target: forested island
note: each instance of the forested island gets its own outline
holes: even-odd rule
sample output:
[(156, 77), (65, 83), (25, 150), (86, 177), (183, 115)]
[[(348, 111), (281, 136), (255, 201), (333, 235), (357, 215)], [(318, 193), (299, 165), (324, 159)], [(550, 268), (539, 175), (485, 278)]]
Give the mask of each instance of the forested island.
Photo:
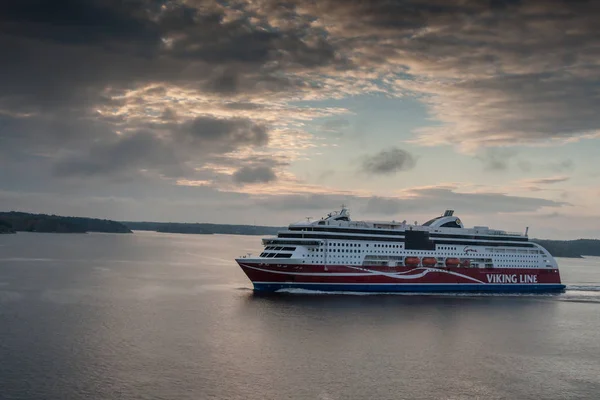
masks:
[(0, 219), (0, 234), (7, 233), (15, 233), (17, 232), (13, 229), (11, 224), (7, 222)]
[(109, 220), (101, 219), (78, 217), (69, 217), (53, 215), (18, 212), (10, 211), (12, 212), (0, 212), (0, 233), (12, 233), (20, 231), (27, 232), (62, 233), (82, 233), (93, 232), (116, 233), (131, 233), (131, 230), (124, 225), (118, 222)]
[(600, 256), (600, 240), (590, 239), (566, 240), (568, 241), (556, 240), (550, 240), (532, 239), (531, 241), (540, 244), (545, 248), (555, 257), (563, 257), (578, 258), (584, 256)]
[[(286, 228), (281, 227), (246, 225), (235, 225), (204, 223), (139, 222), (129, 221), (119, 222), (110, 220), (79, 217), (69, 217), (53, 215), (18, 212), (0, 212), (0, 233), (14, 233), (19, 231), (32, 232), (77, 233), (95, 232), (116, 233), (130, 233), (134, 230), (151, 231), (166, 233), (203, 234), (225, 234), (248, 235), (276, 235), (278, 231)], [(600, 240), (590, 239), (566, 240), (554, 240), (530, 239), (544, 247), (555, 257), (568, 257), (575, 258), (585, 256), (600, 256)]]
[(124, 221), (123, 224), (132, 230), (152, 231), (168, 233), (203, 234), (228, 234), (251, 235), (275, 235), (278, 230), (285, 229), (281, 227), (246, 225), (233, 225), (202, 223), (174, 223), (152, 222), (140, 222)]

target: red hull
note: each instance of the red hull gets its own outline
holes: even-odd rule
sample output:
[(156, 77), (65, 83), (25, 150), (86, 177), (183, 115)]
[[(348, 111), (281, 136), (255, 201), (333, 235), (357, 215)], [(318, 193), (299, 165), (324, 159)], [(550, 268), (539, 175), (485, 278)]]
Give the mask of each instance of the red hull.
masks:
[(476, 290), (489, 291), (506, 291), (510, 288), (518, 289), (517, 291), (525, 291), (529, 288), (535, 291), (550, 290), (560, 290), (565, 287), (561, 283), (559, 271), (555, 269), (468, 268), (459, 266), (446, 268), (418, 267), (347, 266), (339, 265), (293, 265), (256, 263), (237, 260), (240, 266), (252, 282), (257, 290), (275, 290), (292, 287), (311, 288), (327, 287), (327, 291), (337, 287), (341, 290), (351, 290), (355, 287), (362, 291), (422, 291), (454, 291), (472, 291)]

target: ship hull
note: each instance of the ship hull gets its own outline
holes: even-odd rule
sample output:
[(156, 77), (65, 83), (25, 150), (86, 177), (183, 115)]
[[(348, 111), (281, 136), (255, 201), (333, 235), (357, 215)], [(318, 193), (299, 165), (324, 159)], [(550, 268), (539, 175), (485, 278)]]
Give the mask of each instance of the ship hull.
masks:
[(253, 284), (256, 291), (273, 292), (284, 289), (299, 289), (325, 291), (381, 292), (417, 292), (421, 293), (434, 292), (442, 293), (453, 292), (523, 293), (559, 292), (565, 288), (560, 279), (560, 275), (557, 269), (472, 268), (457, 267), (453, 268), (418, 267), (392, 267), (368, 266), (269, 264), (248, 262), (239, 258), (238, 263)]

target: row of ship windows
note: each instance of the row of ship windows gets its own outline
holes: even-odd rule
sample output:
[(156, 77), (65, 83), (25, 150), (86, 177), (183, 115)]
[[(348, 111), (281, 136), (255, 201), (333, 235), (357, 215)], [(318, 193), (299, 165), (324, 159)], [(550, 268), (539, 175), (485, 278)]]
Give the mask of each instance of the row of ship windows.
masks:
[[(407, 250), (406, 253), (415, 254), (422, 254), (429, 253), (441, 250), (457, 251), (456, 247), (444, 247), (431, 251), (413, 251)], [(536, 251), (529, 254), (537, 254), (535, 255), (521, 255), (513, 254), (505, 255), (505, 257), (537, 257), (538, 252)], [(327, 251), (332, 251), (334, 252), (339, 251), (343, 252), (348, 250), (345, 249), (330, 249)], [(324, 251), (323, 249), (319, 249), (309, 248), (308, 251)], [(373, 245), (376, 247), (388, 248), (388, 245)], [(389, 245), (389, 248), (402, 248), (402, 246), (398, 247), (398, 245)], [(458, 255), (461, 253), (444, 253), (451, 255)], [(491, 250), (487, 252), (492, 252)]]
[[(361, 248), (363, 244), (355, 243), (342, 243), (330, 242), (329, 244), (330, 246), (339, 247), (357, 247)], [(373, 244), (372, 243), (373, 247), (380, 248), (403, 248), (403, 245), (379, 244)], [(369, 248), (369, 246), (368, 242), (365, 246), (365, 247)]]
[[(528, 254), (537, 254), (542, 253), (538, 250), (508, 249), (498, 249), (486, 248), (486, 251), (490, 252), (503, 253), (517, 253)], [(362, 248), (362, 244), (358, 243), (348, 243), (350, 242), (342, 243), (330, 242), (329, 245), (336, 247), (355, 247)], [(395, 248), (402, 249), (404, 246), (401, 244), (397, 245), (389, 244), (378, 244), (376, 243), (371, 245), (376, 248)], [(281, 247), (269, 246), (264, 249), (267, 250), (273, 250), (278, 251), (282, 250), (287, 251), (293, 251), (297, 249), (294, 247)], [(457, 247), (451, 246), (438, 246), (435, 250), (446, 250), (457, 251)], [(369, 247), (368, 242), (364, 247)]]
[(489, 252), (502, 253), (511, 253), (532, 254), (542, 254), (544, 253), (538, 250), (510, 249), (498, 249), (486, 248), (485, 250)]
[[(349, 253), (356, 253), (363, 252), (362, 250), (350, 249), (336, 249), (330, 249), (326, 252), (332, 253), (336, 252)], [(523, 258), (538, 258), (540, 254), (536, 255), (507, 254), (503, 257), (509, 257), (516, 258), (514, 257)], [(292, 247), (266, 247), (265, 250), (276, 250), (293, 251), (296, 249)], [(431, 254), (431, 252), (425, 251), (412, 251), (408, 250), (410, 251), (405, 251), (406, 254), (415, 254), (419, 255)], [(311, 252), (323, 252), (327, 250), (320, 248), (309, 248), (308, 250)], [(463, 254), (461, 253), (445, 253), (442, 255), (449, 255), (458, 256)], [(388, 253), (392, 253), (394, 252), (383, 251), (382, 252)], [(270, 254), (268, 253), (262, 253), (265, 254)]]
[[(499, 267), (514, 268), (531, 268), (536, 265), (522, 264), (517, 264), (519, 265), (511, 264), (499, 264), (495, 265), (491, 263), (484, 263), (483, 265), (487, 268)], [(355, 256), (333, 256), (334, 260), (329, 260), (330, 263), (335, 263), (348, 262), (343, 260), (354, 259), (358, 259), (361, 257)], [(477, 268), (478, 266), (476, 263), (471, 266)], [(312, 257), (320, 257), (316, 255), (312, 255)], [(369, 261), (372, 262), (377, 262), (375, 261)]]
[(267, 258), (291, 258), (292, 254), (290, 253), (262, 253), (261, 252), (260, 257)]
[[(498, 249), (486, 248), (486, 251), (490, 252), (503, 253), (512, 253), (510, 252), (525, 254), (540, 254), (541, 252), (537, 250), (509, 249)], [(400, 245), (376, 244), (373, 244), (373, 247), (378, 248), (402, 248), (405, 246)], [(438, 246), (435, 250), (458, 251), (457, 247), (453, 246)], [(361, 247), (361, 245), (354, 244), (350, 243), (349, 246), (354, 246)], [(339, 243), (338, 246), (348, 245), (349, 244)], [(336, 246), (336, 243), (332, 243), (332, 245)], [(369, 247), (369, 244), (366, 244), (366, 247)]]

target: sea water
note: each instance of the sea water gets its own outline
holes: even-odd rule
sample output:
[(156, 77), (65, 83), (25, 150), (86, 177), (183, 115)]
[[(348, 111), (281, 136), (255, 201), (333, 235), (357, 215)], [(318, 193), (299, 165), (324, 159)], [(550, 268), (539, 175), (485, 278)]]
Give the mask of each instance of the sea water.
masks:
[(248, 252), (260, 252), (260, 237), (217, 235), (187, 235), (138, 232), (131, 234), (46, 234), (24, 233), (0, 236), (0, 399), (402, 399), (594, 399), (600, 397), (600, 258), (558, 259), (566, 292), (546, 295), (400, 294), (322, 293), (294, 289), (273, 295), (257, 295), (233, 259)]

